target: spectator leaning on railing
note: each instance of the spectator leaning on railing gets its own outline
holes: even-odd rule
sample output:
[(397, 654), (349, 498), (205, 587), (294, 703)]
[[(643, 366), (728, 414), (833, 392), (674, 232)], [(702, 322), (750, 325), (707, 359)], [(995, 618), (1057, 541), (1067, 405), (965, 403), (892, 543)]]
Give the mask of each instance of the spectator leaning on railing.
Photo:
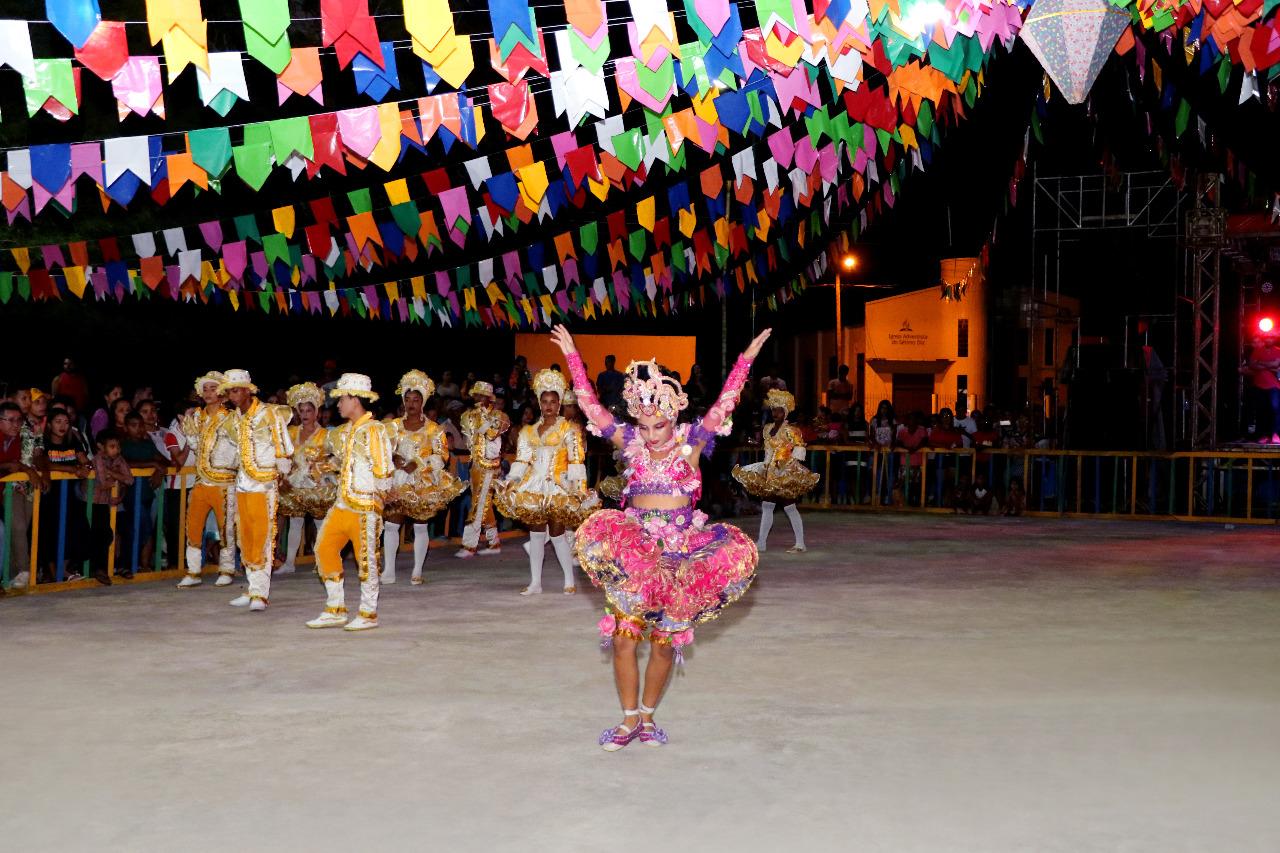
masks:
[(24, 436), (25, 417), (19, 405), (10, 401), (0, 402), (0, 475), (25, 474), (30, 482), (15, 483), (10, 517), (6, 519), (5, 544), (10, 553), (11, 587), (26, 587), (28, 580), (30, 554), (29, 535), (32, 501), (31, 483), (42, 484), (42, 474), (34, 465), (34, 444), (29, 445)]
[[(40, 511), (40, 547), (39, 583), (50, 583), (56, 581), (59, 535), (61, 529), (62, 554), (68, 580), (78, 576), (78, 566), (87, 558), (83, 482), (57, 482), (42, 493)], [(84, 482), (93, 473), (88, 456), (80, 450), (70, 436), (70, 421), (64, 409), (50, 410), (42, 448), (37, 453), (36, 460), (46, 482), (52, 472), (68, 474)]]
[[(124, 509), (125, 492), (135, 481), (127, 462), (122, 455), (121, 437), (109, 428), (99, 433), (96, 440), (96, 454), (94, 458), (96, 481), (93, 497), (93, 514), (91, 526), (92, 553), (90, 559), (91, 570), (94, 578), (104, 585), (110, 585), (111, 581), (107, 569), (110, 551), (115, 538), (111, 528), (111, 508)], [(124, 514), (117, 517), (117, 530), (124, 523), (128, 516)], [(126, 566), (125, 572), (116, 572), (124, 577), (132, 577)]]

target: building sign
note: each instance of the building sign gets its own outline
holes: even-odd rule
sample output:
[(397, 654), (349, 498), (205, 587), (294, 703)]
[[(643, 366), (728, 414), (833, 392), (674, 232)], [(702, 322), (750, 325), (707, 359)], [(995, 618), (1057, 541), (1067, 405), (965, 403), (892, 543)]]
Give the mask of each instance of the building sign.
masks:
[(912, 327), (909, 319), (904, 319), (898, 331), (888, 333), (888, 344), (895, 347), (923, 347), (928, 344), (929, 336), (927, 332), (916, 332)]

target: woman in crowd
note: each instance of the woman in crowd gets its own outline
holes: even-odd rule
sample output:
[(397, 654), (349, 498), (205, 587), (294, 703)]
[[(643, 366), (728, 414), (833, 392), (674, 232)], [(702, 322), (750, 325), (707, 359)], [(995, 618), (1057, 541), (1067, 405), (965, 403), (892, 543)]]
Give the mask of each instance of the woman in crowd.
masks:
[[(70, 480), (54, 480), (41, 497), (39, 547), (40, 566), (39, 583), (55, 582), (59, 559), (65, 567), (66, 579), (79, 579), (81, 564), (89, 555), (86, 546), (88, 541), (83, 483)], [(56, 408), (49, 411), (42, 449), (37, 451), (37, 465), (47, 474), (60, 472), (84, 482), (93, 472), (89, 459), (70, 436), (70, 420), (65, 410)]]
[(530, 582), (520, 595), (541, 594), (541, 579), (546, 543), (550, 540), (563, 572), (565, 594), (576, 594), (572, 548), (565, 528), (574, 528), (599, 507), (599, 497), (587, 488), (585, 462), (585, 440), (581, 427), (561, 416), (561, 404), (568, 387), (565, 375), (545, 368), (533, 378), (533, 389), (537, 394), (542, 416), (533, 424), (524, 425), (518, 432), (516, 460), (494, 498), (498, 511), (524, 524), (530, 531), (529, 548)]
[(865, 408), (861, 402), (855, 402), (850, 408), (846, 417), (846, 430), (849, 443), (859, 445), (868, 444), (868, 422), (865, 416)]
[[(693, 423), (678, 424), (679, 415), (688, 405), (687, 395), (655, 362), (632, 363), (627, 372), (623, 395), (632, 423), (621, 424), (599, 404), (571, 335), (562, 325), (554, 328), (552, 338), (566, 356), (578, 400), (594, 431), (625, 453), (627, 484), (622, 493), (625, 510), (600, 510), (584, 521), (576, 536), (578, 555), (591, 581), (604, 590), (609, 606), (598, 627), (613, 648), (614, 676), (623, 714), (623, 722), (603, 732), (598, 742), (610, 752), (637, 740), (658, 747), (668, 740), (652, 719), (681, 648), (692, 641), (694, 625), (714, 619), (726, 606), (739, 598), (754, 580), (758, 556), (752, 540), (732, 525), (712, 524), (695, 507), (701, 493), (699, 457), (710, 451), (716, 436), (728, 434), (730, 418), (754, 359), (771, 333), (767, 330), (753, 341), (734, 366), (722, 392), (704, 417)], [(647, 629), (652, 650), (641, 693), (637, 648)]]
[(772, 423), (765, 428), (763, 442), (765, 453), (764, 461), (745, 466), (735, 466), (731, 475), (753, 496), (761, 500), (761, 518), (757, 544), (757, 550), (764, 553), (776, 506), (781, 505), (789, 520), (795, 537), (795, 544), (786, 553), (802, 553), (806, 550), (803, 523), (796, 503), (799, 498), (813, 489), (820, 479), (818, 474), (809, 470), (803, 463), (806, 454), (805, 443), (799, 430), (786, 420), (795, 407), (794, 396), (788, 392), (774, 389), (767, 393), (765, 404), (771, 413)]
[(396, 582), (396, 559), (400, 543), (401, 526), (409, 519), (413, 524), (413, 560), (410, 583), (414, 585), (422, 585), (424, 565), (428, 555), (430, 538), (429, 521), (466, 489), (465, 484), (447, 470), (450, 458), (449, 437), (443, 428), (426, 415), (425, 404), (435, 394), (435, 383), (421, 370), (411, 370), (402, 376), (396, 390), (402, 401), (404, 414), (387, 422), (386, 427), (393, 451), (392, 487), (384, 503), (383, 560), (382, 584)]
[(324, 517), (336, 497), (336, 481), (332, 474), (324, 473), (318, 468), (324, 461), (327, 430), (319, 424), (318, 415), (324, 403), (324, 392), (311, 381), (290, 386), (285, 395), (286, 402), (296, 413), (297, 423), (288, 428), (294, 452), (290, 472), (282, 481), (278, 501), (278, 515), (287, 518), (286, 550), (284, 563), (276, 571), (279, 575), (295, 572), (295, 563), (305, 532), (306, 520), (309, 516), (318, 524)]
[[(874, 451), (889, 451), (893, 448), (898, 425), (896, 421), (896, 414), (892, 405), (888, 400), (881, 400), (868, 427), (868, 440)], [(890, 494), (895, 478), (895, 460), (892, 453), (885, 452), (881, 455), (876, 480), (876, 491), (882, 503), (887, 505), (890, 501)]]
[(111, 426), (115, 419), (112, 416), (112, 407), (115, 402), (123, 397), (123, 386), (116, 384), (108, 387), (103, 396), (103, 405), (94, 412), (90, 420), (90, 429), (91, 437), (95, 438), (99, 432)]

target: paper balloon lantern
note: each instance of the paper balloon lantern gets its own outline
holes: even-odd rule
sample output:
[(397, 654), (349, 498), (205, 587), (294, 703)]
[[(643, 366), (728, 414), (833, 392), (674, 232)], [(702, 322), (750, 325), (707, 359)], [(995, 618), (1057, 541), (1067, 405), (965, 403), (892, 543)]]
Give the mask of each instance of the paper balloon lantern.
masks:
[(1129, 13), (1113, 6), (1105, 0), (1036, 0), (1019, 35), (1027, 44), (1068, 102), (1078, 104), (1084, 101), (1110, 53), (1131, 20)]

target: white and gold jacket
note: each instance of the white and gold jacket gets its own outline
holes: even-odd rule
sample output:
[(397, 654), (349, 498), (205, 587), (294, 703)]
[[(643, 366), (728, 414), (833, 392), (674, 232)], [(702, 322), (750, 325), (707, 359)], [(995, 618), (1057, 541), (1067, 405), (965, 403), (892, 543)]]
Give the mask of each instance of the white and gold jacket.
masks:
[(533, 492), (546, 495), (558, 493), (581, 494), (586, 493), (585, 446), (581, 427), (562, 417), (540, 436), (538, 430), (542, 421), (523, 427), (518, 437), (516, 461), (512, 465), (506, 479), (517, 492)]
[(305, 440), (300, 440), (300, 425), (288, 426), (288, 436), (293, 446), (292, 469), (287, 478), (294, 488), (314, 488), (326, 479), (321, 471), (317, 471), (317, 463), (323, 462), (326, 454), (328, 428), (319, 427)]
[(267, 492), (275, 488), (278, 475), (288, 475), (292, 468), (293, 445), (288, 432), (288, 424), (293, 415), (290, 407), (264, 403), (255, 398), (246, 412), (234, 412), (223, 428), (224, 433), (234, 436), (237, 443), (239, 462), (236, 484), (237, 491), (254, 492)]
[(211, 415), (204, 408), (184, 417), (181, 422), (181, 429), (192, 452), (191, 462), (196, 470), (196, 484), (224, 487), (234, 485), (239, 464), (238, 439), (234, 430), (227, 427), (236, 420), (236, 413), (220, 407)]
[(335, 506), (353, 512), (382, 512), (384, 496), (392, 485), (392, 447), (385, 425), (373, 419), (372, 414), (366, 413), (356, 420), (328, 431), (327, 446), (339, 475), (338, 493)]
[(393, 453), (405, 463), (417, 463), (417, 469), (412, 476), (434, 482), (439, 472), (447, 468), (450, 456), (447, 434), (439, 425), (429, 419), (425, 419), (424, 426), (415, 431), (407, 430), (403, 418), (393, 418), (384, 422)]
[(460, 425), (471, 453), (471, 465), (483, 469), (495, 469), (500, 467), (502, 454), (501, 449), (502, 444), (501, 437), (511, 426), (508, 416), (496, 408), (486, 411), (478, 407), (469, 410), (462, 415)]

